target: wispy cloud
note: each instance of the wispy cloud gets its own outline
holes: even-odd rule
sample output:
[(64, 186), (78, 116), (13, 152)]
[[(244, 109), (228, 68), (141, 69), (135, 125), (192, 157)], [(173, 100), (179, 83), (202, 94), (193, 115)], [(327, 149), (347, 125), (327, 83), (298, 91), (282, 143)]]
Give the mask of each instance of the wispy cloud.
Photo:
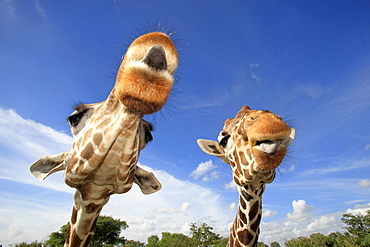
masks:
[(34, 2), (35, 4), (35, 8), (38, 14), (42, 17), (44, 21), (49, 22), (49, 18), (47, 14), (46, 13), (45, 9), (43, 8), (38, 0), (36, 0)]
[(249, 65), (250, 69), (250, 77), (258, 83), (260, 82), (260, 78), (256, 73), (254, 70), (258, 68), (260, 65), (260, 63), (255, 63), (257, 64), (251, 64)]
[(0, 157), (1, 164), (0, 169), (0, 178), (38, 186), (71, 192), (63, 183), (63, 181), (59, 179), (62, 174), (57, 174), (42, 182), (33, 177), (29, 171), (29, 166), (35, 161), (45, 155), (49, 155), (64, 152), (70, 149), (72, 142), (72, 137), (63, 133), (56, 131), (51, 128), (36, 122), (22, 118), (13, 109), (7, 110), (0, 108), (0, 148), (7, 154)]
[(315, 83), (304, 83), (300, 85), (299, 90), (300, 92), (301, 90), (302, 94), (305, 94), (314, 100), (322, 96), (327, 93), (331, 89), (325, 88), (321, 85), (323, 84)]
[(15, 1), (11, 0), (2, 0), (0, 3), (0, 16), (5, 19), (2, 20), (12, 21), (14, 21), (17, 19), (16, 6)]
[(317, 168), (312, 169), (305, 171), (301, 175), (305, 176), (309, 176), (314, 174), (317, 175), (321, 175), (339, 173), (361, 168), (369, 166), (370, 162), (369, 158), (366, 157), (360, 160), (349, 160), (341, 159), (334, 162), (333, 161), (328, 164), (332, 164), (329, 166)]

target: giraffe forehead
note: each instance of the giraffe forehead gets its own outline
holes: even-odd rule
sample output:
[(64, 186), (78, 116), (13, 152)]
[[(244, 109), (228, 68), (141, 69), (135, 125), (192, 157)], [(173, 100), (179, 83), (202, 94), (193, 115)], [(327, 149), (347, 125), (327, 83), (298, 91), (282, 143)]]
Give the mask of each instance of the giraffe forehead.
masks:
[(250, 110), (248, 107), (248, 110), (240, 111), (237, 114), (234, 119), (226, 119), (224, 127), (220, 134), (221, 135), (225, 136), (225, 132), (237, 138), (242, 137), (246, 141), (250, 138), (261, 140), (270, 138), (275, 139), (284, 138), (290, 135), (291, 129), (282, 119), (281, 117), (275, 114), (268, 110)]

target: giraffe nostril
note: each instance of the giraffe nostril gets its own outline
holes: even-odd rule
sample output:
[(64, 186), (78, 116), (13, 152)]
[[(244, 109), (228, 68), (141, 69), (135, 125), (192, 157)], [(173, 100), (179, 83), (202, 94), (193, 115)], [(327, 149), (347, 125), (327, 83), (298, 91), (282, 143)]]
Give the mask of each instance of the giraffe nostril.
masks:
[(144, 59), (143, 60), (144, 63), (155, 70), (166, 70), (167, 68), (167, 62), (165, 52), (161, 45), (153, 45), (155, 46), (151, 47), (148, 53)]

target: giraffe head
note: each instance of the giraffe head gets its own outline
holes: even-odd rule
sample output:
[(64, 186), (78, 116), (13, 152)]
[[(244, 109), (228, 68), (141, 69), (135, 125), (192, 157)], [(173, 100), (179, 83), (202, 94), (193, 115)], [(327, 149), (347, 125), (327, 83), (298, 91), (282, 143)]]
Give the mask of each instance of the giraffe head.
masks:
[(178, 55), (174, 45), (167, 35), (157, 32), (143, 35), (136, 39), (129, 47), (125, 55), (118, 72), (116, 80), (117, 81), (114, 90), (114, 94), (127, 108), (140, 111), (144, 114), (150, 114), (160, 110), (165, 103), (173, 85), (173, 74), (177, 68), (178, 62)]
[(93, 104), (82, 104), (76, 107), (74, 112), (67, 119), (71, 129), (74, 139), (71, 150), (61, 154), (44, 156), (33, 164), (30, 169), (32, 174), (42, 181), (49, 175), (57, 171), (66, 170), (64, 178), (68, 185), (82, 190), (80, 185), (92, 180), (92, 184), (101, 185), (103, 194), (107, 195), (126, 192), (130, 189), (133, 182), (137, 183), (145, 195), (159, 190), (161, 186), (153, 174), (136, 167), (136, 163), (140, 152), (152, 138), (150, 133), (152, 126), (141, 118), (146, 114), (151, 114), (160, 110), (166, 102), (174, 82), (173, 76), (178, 64), (178, 56), (175, 46), (166, 34), (158, 32), (153, 32), (141, 36), (132, 42), (127, 51), (117, 73), (115, 86), (106, 101)]
[(292, 143), (295, 135), (295, 130), (291, 128), (278, 116), (267, 110), (252, 110), (247, 106), (243, 106), (233, 119), (226, 119), (223, 130), (219, 133), (218, 142), (214, 141), (199, 139), (198, 144), (203, 151), (211, 155), (217, 156), (232, 167), (234, 179), (237, 185), (243, 186), (258, 178), (265, 182), (272, 182), (275, 173), (274, 171), (281, 163), (286, 155), (288, 146)]

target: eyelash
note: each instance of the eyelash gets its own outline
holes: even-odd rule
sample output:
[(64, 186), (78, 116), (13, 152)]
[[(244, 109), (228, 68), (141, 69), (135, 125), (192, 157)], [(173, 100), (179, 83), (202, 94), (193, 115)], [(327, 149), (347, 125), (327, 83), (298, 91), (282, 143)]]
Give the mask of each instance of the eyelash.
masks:
[(88, 110), (84, 110), (86, 111), (79, 112), (72, 115), (67, 118), (68, 123), (73, 127), (76, 127), (79, 123), (86, 112)]

